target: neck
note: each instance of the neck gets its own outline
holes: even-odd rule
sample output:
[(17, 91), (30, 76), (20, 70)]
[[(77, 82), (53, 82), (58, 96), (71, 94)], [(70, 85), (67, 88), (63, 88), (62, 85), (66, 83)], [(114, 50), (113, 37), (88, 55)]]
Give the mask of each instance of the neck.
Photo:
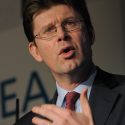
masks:
[(95, 70), (95, 67), (93, 63), (91, 65), (83, 67), (82, 66), (75, 70), (70, 73), (66, 74), (60, 75), (57, 77), (55, 77), (57, 82), (60, 87), (65, 89), (68, 90), (72, 90), (82, 82), (86, 81)]

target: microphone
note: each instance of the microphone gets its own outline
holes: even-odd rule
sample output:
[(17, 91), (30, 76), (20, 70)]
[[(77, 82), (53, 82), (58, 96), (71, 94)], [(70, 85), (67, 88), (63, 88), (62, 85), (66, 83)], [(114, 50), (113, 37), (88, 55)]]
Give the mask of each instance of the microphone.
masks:
[(19, 99), (17, 97), (16, 102), (16, 123), (19, 119)]
[[(16, 98), (16, 115), (15, 124), (13, 125), (19, 125), (20, 124), (19, 121), (19, 106), (20, 106), (19, 102), (19, 98)], [(51, 122), (53, 122), (53, 121), (43, 116), (32, 112), (33, 114), (31, 116), (35, 116), (40, 118), (43, 119), (47, 120)], [(31, 118), (32, 118), (33, 117), (31, 117)]]

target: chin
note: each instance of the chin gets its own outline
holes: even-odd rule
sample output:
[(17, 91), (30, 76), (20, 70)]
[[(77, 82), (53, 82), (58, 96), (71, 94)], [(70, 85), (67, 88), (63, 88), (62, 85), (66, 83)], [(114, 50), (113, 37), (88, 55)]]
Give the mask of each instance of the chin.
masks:
[(66, 73), (70, 72), (68, 73), (73, 72), (77, 69), (78, 69), (79, 66), (80, 68), (80, 63), (76, 62), (78, 63), (74, 62), (76, 63), (72, 63), (64, 66), (64, 71), (68, 72)]

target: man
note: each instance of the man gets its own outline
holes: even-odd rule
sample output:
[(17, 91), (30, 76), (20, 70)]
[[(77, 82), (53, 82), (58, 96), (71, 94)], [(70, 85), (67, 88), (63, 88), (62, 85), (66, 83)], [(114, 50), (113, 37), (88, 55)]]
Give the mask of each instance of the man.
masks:
[[(27, 1), (23, 10), (23, 20), (24, 30), (28, 39), (29, 43), (29, 50), (32, 56), (39, 62), (44, 62), (49, 68), (56, 81), (57, 89), (55, 95), (50, 104), (45, 104), (40, 106), (36, 106), (32, 108), (32, 112), (28, 113), (20, 119), (16, 125), (55, 125), (125, 125), (125, 76), (115, 75), (107, 73), (103, 71), (94, 65), (92, 59), (92, 52), (91, 47), (94, 42), (94, 31), (85, 2), (84, 0), (27, 0)], [(67, 101), (67, 93), (74, 91), (80, 94), (80, 97), (76, 100), (75, 105), (73, 108), (69, 108)]]

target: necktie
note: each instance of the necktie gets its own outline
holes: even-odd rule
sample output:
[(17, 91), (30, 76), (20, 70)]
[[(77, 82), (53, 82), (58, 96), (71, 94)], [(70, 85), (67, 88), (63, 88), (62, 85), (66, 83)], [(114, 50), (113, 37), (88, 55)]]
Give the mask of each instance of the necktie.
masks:
[(68, 92), (65, 97), (66, 99), (66, 108), (74, 111), (75, 109), (75, 104), (80, 95), (80, 94), (74, 91), (70, 92)]

